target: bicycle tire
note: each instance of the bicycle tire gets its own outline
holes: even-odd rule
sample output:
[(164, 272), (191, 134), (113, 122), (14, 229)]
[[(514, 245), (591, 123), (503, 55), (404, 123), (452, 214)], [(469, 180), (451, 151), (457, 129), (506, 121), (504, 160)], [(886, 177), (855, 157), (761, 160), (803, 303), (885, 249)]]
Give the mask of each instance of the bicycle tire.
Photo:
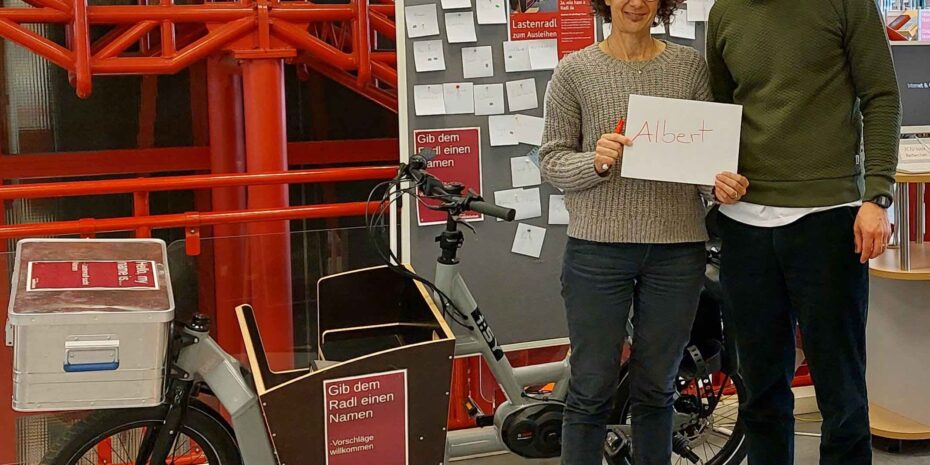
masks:
[[(49, 448), (40, 465), (76, 465), (88, 451), (104, 440), (114, 435), (140, 426), (159, 425), (163, 423), (167, 410), (167, 405), (149, 408), (103, 410), (92, 413), (74, 425)], [(210, 465), (243, 465), (236, 441), (226, 425), (214, 415), (204, 411), (207, 407), (192, 402), (183, 420), (180, 432), (195, 441), (203, 451)]]
[[(701, 465), (740, 465), (746, 457), (748, 452), (748, 447), (742, 422), (737, 418), (736, 424), (727, 441), (714, 456), (705, 461)], [(623, 423), (623, 419), (628, 417), (630, 405), (629, 397), (630, 387), (630, 377), (628, 365), (625, 365), (621, 372), (614, 404), (608, 424), (614, 425)], [(744, 385), (738, 375), (730, 375), (737, 392), (737, 396), (742, 395), (745, 391)], [(681, 463), (689, 463), (685, 460)]]

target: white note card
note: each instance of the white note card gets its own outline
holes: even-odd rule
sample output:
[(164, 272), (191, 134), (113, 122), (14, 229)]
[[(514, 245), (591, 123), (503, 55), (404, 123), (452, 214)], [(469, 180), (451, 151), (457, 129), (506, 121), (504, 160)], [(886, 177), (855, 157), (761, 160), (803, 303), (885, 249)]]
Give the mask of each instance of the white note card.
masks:
[(687, 19), (687, 10), (676, 10), (675, 14), (669, 27), (669, 33), (672, 37), (695, 40), (696, 38), (696, 23)]
[(536, 89), (536, 83), (534, 78), (524, 79), (525, 80), (509, 81), (506, 83), (507, 89), (508, 106), (510, 112), (529, 110), (538, 108), (538, 99)]
[(407, 27), (408, 37), (412, 39), (415, 38), (431, 36), (439, 34), (438, 12), (435, 4), (427, 4), (423, 5), (409, 6), (405, 7), (405, 19)]
[(537, 146), (542, 145), (542, 140), (544, 128), (544, 118), (525, 115), (516, 115), (517, 133), (517, 138), (520, 143)]
[(447, 38), (449, 43), (464, 43), (477, 42), (476, 32), (475, 28), (474, 15), (472, 11), (467, 12), (445, 13), (445, 21)]
[(493, 52), (491, 46), (481, 46), (479, 47), (466, 47), (462, 49), (463, 72), (465, 79), (488, 77), (493, 77), (494, 73), (493, 62)]
[(478, 24), (486, 25), (489, 24), (507, 24), (507, 12), (508, 10), (504, 0), (476, 0), (476, 12)]
[(443, 85), (418, 85), (414, 86), (414, 94), (415, 112), (416, 116), (442, 115), (445, 114), (445, 109)]
[[(494, 203), (505, 208), (511, 208), (516, 210), (515, 220), (521, 220), (541, 217), (540, 189), (538, 187), (527, 189), (520, 188), (498, 191), (494, 193)], [(504, 221), (499, 218), (498, 221)]]
[(545, 40), (532, 40), (528, 47), (528, 52), (532, 70), (554, 70), (558, 64), (558, 41), (555, 39), (547, 39)]
[(517, 157), (511, 158), (511, 174), (513, 187), (526, 187), (541, 185), (541, 175), (539, 169), (528, 156)]
[(548, 224), (553, 225), (565, 225), (569, 224), (569, 214), (565, 205), (564, 195), (550, 195), (549, 206)]
[(469, 82), (461, 83), (449, 83), (443, 84), (443, 89), (445, 109), (445, 114), (473, 114), (475, 109), (474, 104), (474, 99), (473, 84)]
[(441, 5), (444, 10), (457, 9), (464, 9), (471, 8), (471, 0), (441, 0)]
[(709, 14), (716, 0), (687, 0), (687, 17), (689, 21), (696, 22), (705, 22), (709, 20)]
[(478, 116), (493, 115), (500, 115), (505, 113), (504, 88), (504, 84), (491, 84), (487, 85), (474, 85), (475, 113)]
[(546, 232), (545, 228), (519, 223), (516, 232), (512, 248), (512, 252), (517, 254), (529, 256), (535, 258), (540, 258), (545, 238)]
[(602, 25), (602, 30), (603, 38), (605, 39), (610, 36), (610, 35), (612, 31), (612, 24), (608, 22), (604, 22)]
[(509, 146), (518, 145), (519, 141), (517, 137), (517, 121), (515, 115), (493, 115), (489, 117), (489, 137), (491, 146)]
[(666, 26), (664, 23), (660, 23), (660, 24), (651, 28), (651, 34), (654, 35), (662, 35), (666, 34)]
[(717, 174), (724, 171), (737, 172), (742, 113), (742, 106), (716, 103), (630, 95), (625, 135), (633, 139), (633, 145), (624, 149), (621, 173), (622, 177), (701, 185), (713, 185)]
[(503, 47), (505, 68), (505, 72), (515, 72), (532, 71), (532, 66), (530, 61), (529, 52), (527, 41), (508, 41), (503, 43)]
[(414, 42), (413, 46), (416, 72), (442, 71), (446, 69), (444, 58), (443, 45), (442, 40), (429, 40), (425, 41)]

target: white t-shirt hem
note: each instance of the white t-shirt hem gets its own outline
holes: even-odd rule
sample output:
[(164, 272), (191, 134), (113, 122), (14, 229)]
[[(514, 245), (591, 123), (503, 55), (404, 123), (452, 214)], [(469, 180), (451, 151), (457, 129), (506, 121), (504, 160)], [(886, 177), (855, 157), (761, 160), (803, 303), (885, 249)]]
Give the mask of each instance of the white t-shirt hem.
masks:
[(830, 206), (805, 208), (775, 207), (742, 202), (731, 205), (721, 205), (720, 213), (738, 222), (757, 227), (770, 228), (784, 226), (795, 222), (808, 215), (844, 207), (858, 207), (862, 205), (862, 200), (848, 203)]

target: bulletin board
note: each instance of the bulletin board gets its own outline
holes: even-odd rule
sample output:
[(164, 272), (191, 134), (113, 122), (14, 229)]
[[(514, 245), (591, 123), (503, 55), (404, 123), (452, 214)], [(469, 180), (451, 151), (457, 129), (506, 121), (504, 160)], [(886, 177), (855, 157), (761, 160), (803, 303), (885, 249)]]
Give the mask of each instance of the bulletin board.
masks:
[[(516, 24), (528, 16), (507, 16), (509, 24), (475, 24), (474, 42), (449, 43), (444, 13), (478, 13), (479, 3), (492, 0), (447, 0), (447, 6), (457, 5), (461, 8), (444, 9), (441, 0), (398, 0), (397, 19), (401, 156), (404, 161), (421, 146), (439, 147), (440, 151), (462, 155), (456, 161), (466, 161), (451, 168), (438, 161), (433, 173), (445, 181), (461, 181), (476, 188), (487, 201), (495, 202), (495, 192), (514, 190), (512, 168), (523, 169), (525, 160), (511, 161), (518, 157), (534, 156), (535, 144), (493, 146), (489, 115), (463, 114), (417, 115), (417, 86), (471, 83), (475, 92), (482, 85), (505, 84), (504, 97), (506, 112), (499, 116), (542, 117), (546, 89), (552, 70), (505, 72), (505, 43), (514, 34), (526, 31), (530, 39), (551, 37), (546, 30), (547, 22)], [(557, 188), (544, 183), (522, 187), (521, 197), (538, 196), (540, 215), (508, 223), (491, 218), (469, 218), (476, 235), (464, 228), (465, 242), (460, 252), (461, 272), (502, 345), (546, 345), (566, 342), (567, 330), (560, 284), (561, 261), (567, 239), (565, 224), (550, 224), (550, 203), (562, 194)], [(514, 0), (503, 3), (508, 9), (517, 8), (563, 16), (558, 18), (558, 52), (561, 57), (568, 50), (603, 39), (604, 30), (600, 22), (592, 24), (589, 38), (576, 14), (571, 29), (564, 26), (572, 10), (590, 12), (588, 0)], [(404, 242), (404, 260), (410, 262), (419, 274), (432, 279), (440, 250), (434, 238), (444, 229), (442, 224), (420, 225), (421, 220), (432, 222), (407, 201), (403, 221), (409, 242)], [(410, 39), (405, 7), (435, 5), (439, 33)], [(490, 46), (493, 76), (465, 78), (462, 53), (480, 53), (470, 48)], [(536, 107), (511, 112), (507, 81), (522, 81), (534, 79)], [(665, 34), (655, 36), (704, 50), (703, 23), (694, 23), (696, 40), (670, 38)], [(479, 184), (472, 183), (475, 174), (476, 148), (480, 153)], [(417, 72), (415, 47), (420, 47), (421, 69), (443, 69)], [(519, 241), (516, 249), (527, 254), (514, 253), (515, 237), (532, 237), (533, 241)], [(450, 110), (461, 111), (459, 99), (453, 97)], [(459, 26), (453, 25), (452, 36), (458, 38), (464, 34)], [(536, 258), (536, 240), (543, 232), (544, 240)], [(442, 64), (436, 62), (435, 47), (442, 47)], [(410, 21), (419, 28), (423, 26), (421, 18)], [(534, 55), (536, 65), (548, 58)], [(419, 109), (424, 113), (430, 113), (428, 104)], [(533, 126), (540, 120), (531, 120)]]

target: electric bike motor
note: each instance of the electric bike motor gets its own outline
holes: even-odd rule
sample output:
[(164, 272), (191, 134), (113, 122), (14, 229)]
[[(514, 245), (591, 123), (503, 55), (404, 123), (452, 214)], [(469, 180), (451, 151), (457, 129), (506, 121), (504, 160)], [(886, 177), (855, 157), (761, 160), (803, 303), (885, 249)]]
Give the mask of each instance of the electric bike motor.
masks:
[(561, 455), (561, 434), (564, 405), (557, 402), (549, 402), (529, 406), (511, 411), (505, 415), (499, 425), (503, 444), (512, 452), (525, 458), (553, 458)]

